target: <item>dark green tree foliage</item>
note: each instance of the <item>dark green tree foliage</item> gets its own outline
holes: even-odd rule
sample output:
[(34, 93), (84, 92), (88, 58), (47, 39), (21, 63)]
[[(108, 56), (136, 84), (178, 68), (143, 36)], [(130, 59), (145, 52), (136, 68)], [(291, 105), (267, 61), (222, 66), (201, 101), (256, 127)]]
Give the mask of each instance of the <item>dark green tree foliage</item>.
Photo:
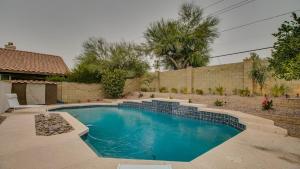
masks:
[(68, 78), (71, 81), (90, 83), (96, 83), (100, 82), (104, 70), (110, 69), (120, 69), (124, 71), (127, 78), (131, 78), (138, 77), (142, 76), (149, 68), (148, 63), (144, 59), (144, 53), (142, 49), (137, 45), (130, 43), (125, 42), (111, 43), (106, 42), (103, 38), (91, 38), (87, 41), (83, 43), (83, 52), (80, 56), (76, 58), (77, 64)]
[(273, 34), (277, 39), (277, 40), (274, 44), (274, 50), (272, 53), (272, 57), (268, 59), (270, 63), (270, 68), (274, 70), (275, 74), (276, 77), (287, 80), (300, 79), (300, 17), (298, 17), (294, 12), (292, 15), (294, 20), (290, 21), (285, 21), (278, 30), (278, 32)]
[(130, 78), (136, 77), (140, 77), (147, 72), (148, 69), (150, 68), (148, 64), (145, 60), (143, 60), (144, 56), (144, 52), (142, 48), (140, 46), (130, 43), (122, 42), (117, 43), (111, 44), (110, 49), (110, 56), (108, 60), (108, 64), (110, 68), (115, 69), (120, 69), (125, 71), (127, 77)]
[(67, 80), (72, 82), (89, 83), (98, 83), (102, 80), (101, 79), (102, 74), (100, 69), (97, 65), (93, 64), (79, 64), (77, 67), (72, 70), (72, 73), (70, 73)]
[(149, 53), (153, 53), (155, 56), (160, 57), (160, 60), (165, 67), (169, 69), (181, 69), (185, 68), (189, 66), (198, 67), (207, 65), (209, 61), (209, 55), (210, 45), (213, 41), (218, 35), (216, 26), (219, 22), (217, 18), (211, 16), (203, 17), (203, 11), (201, 8), (190, 3), (186, 3), (181, 6), (178, 15), (179, 15), (179, 19), (168, 20), (160, 19), (162, 20), (153, 23), (149, 26), (144, 34), (146, 40), (145, 44)]
[(110, 43), (106, 42), (103, 38), (91, 38), (84, 43), (85, 54), (80, 57), (81, 60), (90, 55), (95, 56), (94, 62), (104, 68), (116, 69), (120, 69), (124, 70), (129, 77), (134, 77), (143, 75), (149, 68), (148, 64), (145, 60), (144, 53), (141, 47), (135, 44), (131, 43), (124, 42)]
[(59, 82), (67, 81), (66, 77), (62, 76), (58, 76), (55, 75), (51, 76), (46, 77), (46, 81), (50, 81)]
[(111, 98), (118, 98), (122, 95), (125, 83), (125, 74), (126, 74), (123, 70), (115, 69), (108, 69), (103, 72), (102, 80), (102, 84), (104, 91), (106, 95), (107, 96)]

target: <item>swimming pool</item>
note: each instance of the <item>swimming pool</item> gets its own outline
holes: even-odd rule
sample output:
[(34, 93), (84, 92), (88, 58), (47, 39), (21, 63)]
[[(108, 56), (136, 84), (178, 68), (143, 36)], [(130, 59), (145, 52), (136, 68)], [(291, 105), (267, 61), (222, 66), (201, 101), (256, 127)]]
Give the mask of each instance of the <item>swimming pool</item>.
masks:
[(179, 161), (190, 161), (241, 132), (239, 129), (221, 123), (217, 123), (210, 121), (188, 118), (180, 116), (176, 116), (166, 113), (162, 113), (144, 109), (139, 109), (135, 107), (111, 106), (102, 106), (98, 107), (90, 107), (68, 108), (60, 109), (60, 111), (68, 112), (89, 128), (89, 132), (81, 138), (96, 152), (98, 156), (106, 157), (136, 159), (156, 160)]

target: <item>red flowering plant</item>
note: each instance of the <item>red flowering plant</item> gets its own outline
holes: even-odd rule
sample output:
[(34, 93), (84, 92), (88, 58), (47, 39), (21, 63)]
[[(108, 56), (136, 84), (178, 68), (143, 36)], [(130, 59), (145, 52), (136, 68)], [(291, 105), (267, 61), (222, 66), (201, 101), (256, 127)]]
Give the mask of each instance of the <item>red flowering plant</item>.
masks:
[(264, 110), (268, 110), (273, 109), (273, 101), (268, 99), (268, 97), (265, 97), (262, 103), (262, 109)]

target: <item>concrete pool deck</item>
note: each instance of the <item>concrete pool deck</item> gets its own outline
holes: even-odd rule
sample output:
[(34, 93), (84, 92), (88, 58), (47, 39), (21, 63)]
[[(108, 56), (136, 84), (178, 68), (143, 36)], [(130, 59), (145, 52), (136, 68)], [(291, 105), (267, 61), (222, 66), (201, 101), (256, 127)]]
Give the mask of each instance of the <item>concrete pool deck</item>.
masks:
[[(239, 118), (242, 124), (247, 125), (247, 129), (241, 133), (190, 162), (176, 162), (160, 161), (119, 159), (98, 157), (78, 136), (88, 131), (88, 128), (67, 113), (61, 112), (61, 115), (76, 129), (71, 132), (52, 136), (36, 136), (35, 131), (34, 115), (45, 111), (45, 107), (19, 110), (12, 113), (7, 113), (7, 118), (0, 126), (0, 168), (7, 169), (97, 169), (116, 169), (119, 164), (171, 164), (173, 169), (230, 169), (234, 168), (245, 169), (251, 169), (255, 168), (264, 169), (296, 169), (300, 168), (300, 138), (289, 137), (284, 129), (274, 126), (273, 121), (235, 111), (206, 108), (205, 105), (198, 105), (193, 104), (192, 106), (197, 106), (199, 110), (204, 110), (222, 113), (226, 113)], [(110, 103), (86, 103), (84, 104), (74, 104), (47, 106), (47, 108), (92, 105), (107, 105)], [(169, 101), (179, 101), (183, 104), (188, 104), (186, 101), (174, 100)], [(114, 106), (118, 102), (109, 104)]]

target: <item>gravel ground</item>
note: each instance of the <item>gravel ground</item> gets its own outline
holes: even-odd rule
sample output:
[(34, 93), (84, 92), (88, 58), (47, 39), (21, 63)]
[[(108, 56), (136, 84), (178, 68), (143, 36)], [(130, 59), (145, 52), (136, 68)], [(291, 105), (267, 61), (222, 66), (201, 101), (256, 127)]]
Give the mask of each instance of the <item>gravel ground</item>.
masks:
[(0, 116), (0, 124), (7, 118), (4, 116)]
[(35, 115), (35, 121), (36, 135), (40, 135), (45, 136), (55, 135), (69, 132), (69, 131), (73, 130), (73, 128), (61, 115), (53, 113), (45, 115), (46, 114), (43, 114)]
[[(160, 93), (154, 93), (156, 97), (165, 98), (169, 98), (170, 96), (175, 99), (191, 99), (193, 103), (197, 103), (206, 104), (210, 107), (217, 108), (232, 110), (240, 111), (246, 113), (254, 115), (273, 120), (277, 126), (287, 129), (290, 136), (299, 137), (300, 139), (300, 109), (293, 109), (286, 107), (280, 107), (274, 104), (274, 110), (264, 111), (261, 108), (261, 103), (264, 98), (260, 96), (251, 97), (229, 96), (205, 95), (178, 94)], [(214, 103), (216, 99), (220, 99), (227, 102), (224, 106), (220, 107), (215, 106)], [(138, 98), (139, 93), (135, 93), (126, 97), (129, 99), (134, 99)], [(143, 93), (143, 98), (149, 98), (152, 93), (148, 92), (149, 93)], [(275, 103), (285, 98), (271, 98)]]

